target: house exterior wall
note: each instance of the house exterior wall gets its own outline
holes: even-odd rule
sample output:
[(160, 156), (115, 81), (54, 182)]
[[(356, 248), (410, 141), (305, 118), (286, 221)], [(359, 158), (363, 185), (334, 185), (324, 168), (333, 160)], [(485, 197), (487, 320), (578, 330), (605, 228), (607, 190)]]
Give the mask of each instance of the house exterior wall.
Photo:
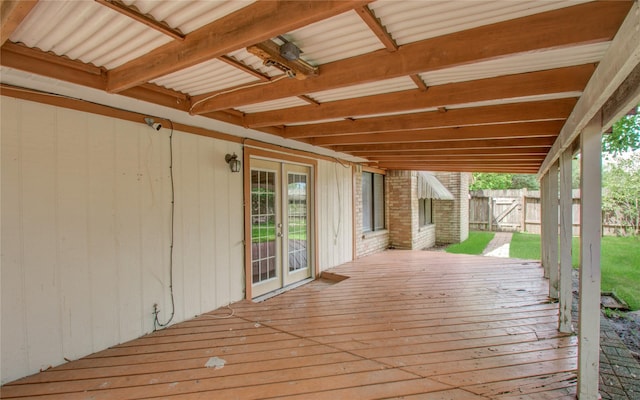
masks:
[(422, 226), (419, 223), (419, 201), (417, 191), (417, 172), (413, 171), (389, 171), (387, 175), (389, 190), (389, 200), (388, 204), (389, 212), (389, 222), (390, 244), (393, 248), (402, 249), (421, 249), (431, 247), (435, 244), (435, 225), (431, 224)]
[(362, 171), (359, 169), (354, 172), (353, 179), (353, 192), (354, 200), (353, 205), (355, 209), (354, 227), (356, 238), (355, 242), (356, 254), (356, 258), (358, 258), (376, 253), (388, 248), (389, 244), (389, 210), (388, 206), (389, 202), (389, 190), (387, 177), (385, 177), (385, 225), (388, 229), (364, 233), (362, 228), (363, 224), (362, 187)]
[[(154, 131), (146, 125), (2, 96), (1, 134), (2, 170), (1, 226), (2, 240), (1, 306), (2, 310), (1, 379), (4, 383), (62, 363), (66, 359), (75, 359), (140, 336), (153, 330), (153, 303), (159, 304), (161, 322), (167, 321), (171, 310), (169, 286), (169, 255), (171, 200), (169, 165), (169, 130)], [(176, 308), (173, 324), (244, 298), (243, 173), (231, 173), (223, 157), (228, 153), (242, 154), (241, 144), (176, 131), (173, 136), (173, 164), (175, 191), (173, 282)], [(353, 260), (353, 189), (352, 168), (332, 161), (318, 160), (315, 204), (318, 223), (316, 228), (320, 271)]]
[[(171, 308), (169, 286), (171, 192), (169, 174), (169, 130), (154, 131), (145, 125), (31, 102), (2, 97), (1, 117), (2, 185), (1, 211), (2, 257), (1, 287), (2, 323), (1, 339), (2, 379), (3, 383), (91, 353), (153, 331), (153, 303), (159, 304), (161, 322), (168, 320)], [(173, 267), (173, 285), (175, 297), (174, 323), (243, 298), (243, 245), (242, 174), (231, 173), (223, 159), (226, 153), (243, 151), (239, 144), (175, 131), (174, 138), (175, 217)], [(343, 252), (334, 262), (348, 256)]]
[(433, 200), (433, 206), (435, 227), (436, 243), (441, 244), (458, 243), (467, 239), (469, 231), (469, 185), (470, 173), (446, 172), (438, 172), (435, 175), (451, 193), (454, 197), (454, 200)]
[(352, 176), (352, 166), (345, 167), (339, 163), (322, 160), (318, 160), (317, 189), (317, 203), (318, 227), (319, 267), (321, 271), (340, 265), (353, 259), (353, 234), (352, 223), (353, 219)]

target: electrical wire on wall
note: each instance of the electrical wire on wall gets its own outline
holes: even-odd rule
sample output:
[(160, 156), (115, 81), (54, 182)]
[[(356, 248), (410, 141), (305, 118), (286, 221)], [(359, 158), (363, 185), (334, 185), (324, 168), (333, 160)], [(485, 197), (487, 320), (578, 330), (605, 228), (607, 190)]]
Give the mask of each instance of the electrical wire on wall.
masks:
[(338, 216), (337, 227), (334, 221), (334, 246), (337, 245), (338, 239), (340, 233), (342, 221), (342, 201), (340, 179), (339, 181), (338, 164), (347, 169), (351, 167), (342, 163), (339, 159), (334, 157), (336, 161), (334, 164), (334, 169), (336, 186), (338, 201)]
[[(159, 328), (163, 328), (169, 325), (173, 319), (175, 314), (175, 301), (173, 287), (173, 261), (174, 239), (175, 202), (175, 189), (173, 167), (173, 141), (174, 125), (171, 119), (167, 121), (170, 123), (169, 146), (169, 160), (170, 182), (171, 191), (170, 226), (170, 241), (169, 264), (169, 284), (171, 304), (171, 313), (167, 321), (163, 323), (159, 320), (158, 316), (160, 311), (157, 304), (154, 304), (154, 332)], [(147, 123), (155, 129), (160, 130), (154, 126), (152, 120), (151, 124)]]

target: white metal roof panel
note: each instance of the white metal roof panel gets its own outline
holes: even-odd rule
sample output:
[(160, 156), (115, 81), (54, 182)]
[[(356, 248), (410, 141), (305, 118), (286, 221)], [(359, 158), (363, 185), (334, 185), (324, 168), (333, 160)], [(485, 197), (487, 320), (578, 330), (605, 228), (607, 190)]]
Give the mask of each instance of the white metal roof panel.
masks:
[(369, 7), (381, 21), (398, 45), (401, 45), (464, 30), (561, 8), (585, 2), (580, 0), (576, 1), (514, 1), (510, 0), (478, 1), (469, 0), (455, 1), (444, 0), (436, 1), (429, 1), (411, 0), (407, 1), (387, 0), (378, 0), (369, 4)]
[(390, 79), (378, 81), (323, 91), (309, 94), (310, 97), (321, 103), (366, 96), (408, 90), (417, 88), (417, 86), (410, 77), (399, 77)]
[(156, 79), (151, 82), (167, 88), (187, 93), (192, 96), (224, 89), (249, 83), (258, 81), (258, 79), (252, 75), (230, 65), (220, 60), (214, 59), (174, 73)]
[[(10, 37), (12, 42), (21, 42), (30, 47), (35, 47), (41, 50), (110, 69), (115, 68), (133, 59), (140, 57), (158, 47), (174, 39), (92, 0), (80, 0), (78, 1), (40, 1)], [(250, 4), (250, 1), (179, 1), (163, 2), (144, 0), (127, 2), (133, 4), (144, 13), (150, 13), (157, 20), (165, 20), (173, 27), (177, 27), (184, 33), (188, 33), (212, 21)]]
[[(253, 104), (235, 108), (244, 113), (254, 113), (294, 107), (298, 106), (309, 105), (309, 103), (297, 97), (290, 97), (286, 98)], [(265, 90), (269, 90), (266, 87)]]
[(93, 1), (74, 1), (70, 2), (50, 1), (40, 1), (10, 37), (12, 42), (21, 42), (30, 47), (34, 47), (60, 55), (110, 69), (118, 66), (172, 40), (171, 38)]
[(208, 0), (186, 1), (131, 0), (124, 0), (124, 4), (136, 6), (142, 14), (148, 14), (158, 21), (164, 21), (170, 26), (179, 29), (184, 35), (192, 32), (211, 22), (221, 18), (255, 2), (255, 0)]
[(454, 67), (420, 74), (420, 76), (428, 86), (440, 85), (450, 83), (467, 81), (488, 78), (506, 75), (523, 73), (599, 62), (610, 45), (610, 41), (566, 48), (524, 53), (502, 58)]
[(283, 35), (287, 39), (299, 47), (303, 52), (301, 58), (315, 66), (324, 64), (334, 61), (360, 55), (384, 48), (384, 46), (354, 10), (339, 15), (301, 28)]

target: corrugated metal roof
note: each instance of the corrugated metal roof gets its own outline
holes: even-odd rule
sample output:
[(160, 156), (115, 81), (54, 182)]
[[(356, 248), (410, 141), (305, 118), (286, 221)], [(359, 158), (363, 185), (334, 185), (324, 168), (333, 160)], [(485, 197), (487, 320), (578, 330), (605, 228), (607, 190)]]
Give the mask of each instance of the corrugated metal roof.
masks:
[(213, 21), (221, 18), (255, 2), (255, 0), (226, 0), (172, 1), (144, 0), (125, 0), (124, 4), (136, 6), (142, 13), (151, 15), (158, 21), (164, 21), (172, 27), (177, 28), (185, 35)]
[[(57, 1), (40, 1), (10, 37), (12, 42), (21, 42), (30, 47), (35, 47), (42, 50), (110, 69), (115, 68), (133, 59), (137, 58), (166, 43), (170, 42), (172, 38), (94, 1), (84, 0), (67, 2)], [(196, 1), (162, 2), (143, 0), (127, 3), (136, 5), (143, 13), (149, 13), (159, 20), (164, 20), (184, 33), (188, 33), (212, 21), (250, 4), (248, 1)]]
[(264, 102), (252, 104), (237, 108), (236, 109), (244, 113), (252, 113), (268, 111), (299, 106), (305, 105), (309, 105), (309, 103), (297, 97), (288, 97), (286, 98)]
[(368, 53), (385, 47), (363, 21), (355, 11), (350, 11), (339, 15), (301, 28), (283, 35), (286, 39), (294, 43), (304, 52), (300, 57), (315, 66)]
[(503, 21), (574, 5), (586, 1), (507, 1), (503, 0), (491, 1), (411, 1), (379, 0), (369, 4), (369, 7), (381, 21), (398, 45), (402, 45), (413, 42)]
[(321, 103), (365, 96), (408, 90), (417, 88), (417, 86), (410, 77), (399, 77), (395, 78), (362, 84), (324, 91), (309, 94), (310, 97)]
[(152, 83), (193, 95), (191, 96), (216, 91), (257, 81), (259, 80), (252, 75), (230, 65), (220, 60), (214, 59), (151, 81)]
[(481, 79), (513, 74), (552, 69), (598, 62), (603, 56), (611, 42), (598, 43), (545, 51), (525, 53), (507, 57), (449, 68), (420, 74), (420, 76), (428, 86)]

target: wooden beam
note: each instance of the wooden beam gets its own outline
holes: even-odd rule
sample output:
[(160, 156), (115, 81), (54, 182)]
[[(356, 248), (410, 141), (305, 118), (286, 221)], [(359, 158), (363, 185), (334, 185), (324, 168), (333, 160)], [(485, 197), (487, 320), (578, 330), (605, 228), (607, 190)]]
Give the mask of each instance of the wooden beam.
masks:
[(301, 59), (289, 60), (280, 55), (280, 46), (271, 40), (270, 39), (247, 47), (247, 51), (261, 59), (266, 65), (270, 65), (283, 71), (291, 78), (302, 80), (319, 75), (318, 74), (318, 68), (311, 65)]
[(592, 64), (522, 74), (518, 74), (430, 87), (428, 91), (410, 90), (335, 101), (324, 103), (317, 107), (300, 106), (277, 110), (248, 114), (246, 120), (247, 125), (252, 128), (310, 121), (399, 112), (483, 101), (556, 93), (582, 91), (596, 67)]
[(217, 97), (199, 105), (197, 112), (204, 112), (272, 100), (320, 91), (431, 71), (505, 56), (522, 52), (612, 40), (630, 6), (629, 2), (592, 2), (462, 31), (401, 46), (398, 51), (391, 53), (385, 50), (322, 65), (322, 72), (316, 79), (301, 81), (281, 81), (271, 87), (266, 93), (261, 88), (251, 88)]
[(617, 121), (629, 112), (630, 104), (634, 110), (640, 102), (640, 62), (636, 66), (605, 103), (602, 108), (603, 132), (605, 132)]
[(546, 156), (549, 149), (547, 146), (540, 146), (536, 147), (529, 147), (515, 148), (517, 147), (503, 148), (459, 149), (422, 149), (398, 150), (391, 152), (387, 150), (374, 150), (362, 152), (357, 152), (356, 150), (348, 151), (346, 150), (343, 152), (351, 154), (359, 153), (358, 156), (367, 157), (378, 157), (391, 156), (395, 157), (408, 156), (408, 157), (419, 156), (444, 155), (451, 156), (486, 155), (503, 155), (516, 156), (523, 155)]
[(581, 168), (580, 178), (581, 194), (580, 225), (581, 223), (579, 286), (579, 302), (578, 379), (577, 396), (581, 399), (598, 399), (600, 332), (601, 244), (601, 205), (601, 176), (602, 172), (601, 163), (601, 116), (597, 114), (584, 128), (580, 136), (581, 150), (580, 164)]
[(569, 149), (563, 152), (560, 162), (560, 254), (559, 277), (559, 288), (558, 292), (559, 302), (559, 331), (565, 333), (573, 333), (572, 324), (572, 261), (573, 213), (572, 176), (572, 151)]
[(388, 51), (394, 52), (394, 51), (398, 50), (398, 46), (393, 39), (381, 22), (375, 15), (370, 8), (366, 5), (355, 9), (361, 18), (382, 43)]
[(516, 155), (504, 154), (495, 155), (485, 154), (455, 154), (443, 155), (438, 153), (425, 155), (414, 155), (405, 153), (389, 155), (389, 154), (375, 156), (374, 159), (382, 161), (383, 160), (393, 161), (414, 160), (424, 161), (435, 160), (433, 161), (442, 160), (449, 161), (462, 160), (473, 160), (500, 159), (508, 161), (516, 161), (520, 160), (525, 161), (531, 160), (536, 161), (541, 161), (544, 159), (544, 155), (534, 155), (520, 154)]
[(0, 4), (0, 46), (2, 46), (9, 38), (15, 30), (37, 4), (38, 0), (3, 0)]
[[(232, 51), (258, 43), (287, 32), (333, 16), (368, 3), (368, 1), (270, 1), (266, 2), (257, 2), (204, 26), (187, 35), (184, 41), (165, 44), (147, 54), (110, 71), (107, 91), (115, 93), (171, 73), (224, 55)], [(202, 110), (203, 113), (216, 110)], [(234, 108), (230, 106), (222, 108)]]
[(555, 138), (553, 137), (534, 137), (536, 138), (512, 139), (497, 139), (479, 140), (457, 141), (444, 141), (438, 142), (416, 143), (373, 144), (365, 145), (340, 145), (331, 147), (333, 150), (341, 152), (349, 152), (353, 154), (364, 153), (372, 151), (386, 151), (393, 152), (423, 150), (467, 149), (487, 149), (510, 148), (514, 147), (519, 148), (551, 146)]
[(119, 0), (95, 0), (96, 2), (145, 25), (176, 40), (184, 40), (185, 36), (179, 29), (171, 27), (170, 25), (163, 21), (159, 21), (147, 14), (144, 14), (138, 10), (138, 8), (134, 5), (129, 6)]
[(428, 86), (426, 84), (418, 74), (413, 74), (409, 76), (418, 87), (418, 89), (422, 91), (426, 91), (428, 90)]
[(409, 166), (403, 165), (397, 165), (390, 163), (379, 167), (394, 170), (406, 170), (429, 171), (469, 172), (485, 172), (508, 173), (515, 173), (530, 174), (535, 173), (536, 169), (535, 167), (503, 166), (496, 166), (470, 165), (462, 164), (458, 166), (449, 165), (425, 164), (418, 164)]
[(249, 66), (242, 63), (228, 56), (224, 55), (218, 58), (221, 62), (222, 61), (255, 77), (261, 81), (268, 81), (272, 78), (254, 69)]
[[(562, 130), (556, 142), (549, 153), (547, 158), (541, 167), (539, 174), (543, 174), (559, 157), (564, 150), (571, 146), (582, 130), (610, 98), (617, 89), (640, 63), (640, 3), (634, 2), (612, 43), (599, 64), (584, 92)], [(637, 104), (629, 104), (629, 108)], [(631, 98), (628, 103), (632, 103)]]
[[(0, 49), (0, 64), (6, 66), (48, 77), (105, 91), (106, 83), (105, 70), (92, 65), (71, 60), (38, 50), (7, 42)], [(120, 93), (121, 95), (183, 111), (188, 111), (190, 107), (190, 98), (183, 93), (164, 88), (153, 84), (146, 84), (128, 89)], [(243, 125), (243, 117), (223, 112), (213, 112), (201, 116), (241, 126)], [(281, 128), (269, 127), (259, 131), (282, 136)]]
[(428, 129), (409, 131), (404, 131), (364, 134), (316, 137), (311, 140), (311, 144), (318, 146), (349, 145), (360, 144), (418, 142), (431, 142), (436, 141), (461, 140), (538, 137), (551, 136), (556, 137), (562, 126), (564, 121), (552, 121), (530, 122), (508, 124), (473, 126), (468, 127)]
[(563, 99), (505, 104), (449, 110), (445, 113), (433, 112), (424, 112), (390, 116), (359, 119), (325, 123), (319, 123), (285, 127), (283, 137), (288, 138), (300, 138), (333, 135), (395, 131), (407, 131), (430, 128), (439, 128), (504, 123), (550, 120), (564, 120), (571, 112), (578, 98), (563, 98)]

